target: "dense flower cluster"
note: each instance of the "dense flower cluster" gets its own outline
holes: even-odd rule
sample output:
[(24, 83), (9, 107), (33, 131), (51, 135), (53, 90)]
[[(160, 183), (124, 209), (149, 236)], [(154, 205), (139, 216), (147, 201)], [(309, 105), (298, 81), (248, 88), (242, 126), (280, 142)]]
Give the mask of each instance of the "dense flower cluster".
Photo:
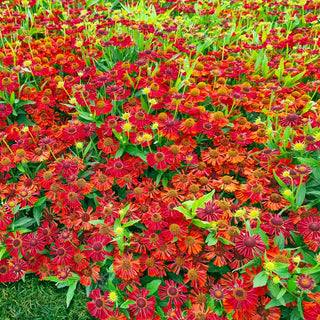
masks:
[(69, 286), (69, 298), (79, 282), (86, 287), (89, 297), (87, 304), (90, 314), (97, 319), (139, 319), (199, 320), (236, 319), (269, 320), (306, 318), (319, 319), (320, 241), (319, 189), (320, 185), (320, 78), (319, 1), (262, 0), (258, 1), (142, 1), (138, 2), (72, 1), (16, 1), (1, 3), (0, 43), (0, 282), (19, 281), (27, 273), (34, 273), (42, 280), (52, 280)]

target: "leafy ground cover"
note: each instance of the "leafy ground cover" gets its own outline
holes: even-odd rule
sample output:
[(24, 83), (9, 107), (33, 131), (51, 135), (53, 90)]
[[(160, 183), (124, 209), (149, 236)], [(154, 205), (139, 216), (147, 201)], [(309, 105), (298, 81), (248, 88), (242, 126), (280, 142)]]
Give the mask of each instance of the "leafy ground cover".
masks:
[(75, 295), (68, 309), (65, 302), (66, 300), (67, 288), (57, 289), (54, 283), (50, 282), (40, 281), (36, 276), (27, 275), (25, 278), (25, 282), (21, 281), (11, 283), (1, 284), (0, 287), (1, 300), (0, 298), (1, 318), (3, 320), (21, 319), (32, 320), (41, 320), (45, 319), (50, 320), (88, 320), (92, 318), (88, 312), (86, 305), (84, 301), (88, 300), (84, 290), (78, 290)]
[[(254, 320), (301, 319), (312, 320), (320, 318), (320, 251), (319, 195), (320, 191), (320, 102), (319, 1), (314, 1), (113, 1), (39, 1), (17, 0), (1, 2), (0, 43), (0, 277), (5, 317), (28, 316), (29, 309), (12, 309), (9, 299), (23, 299), (24, 287), (36, 288), (51, 293), (53, 281), (62, 292), (55, 295), (59, 299), (64, 296), (65, 308), (48, 307), (47, 312), (71, 319), (77, 311), (85, 319), (88, 315), (81, 309), (86, 306), (93, 319), (171, 319), (250, 319)], [(40, 279), (22, 282), (32, 273)]]

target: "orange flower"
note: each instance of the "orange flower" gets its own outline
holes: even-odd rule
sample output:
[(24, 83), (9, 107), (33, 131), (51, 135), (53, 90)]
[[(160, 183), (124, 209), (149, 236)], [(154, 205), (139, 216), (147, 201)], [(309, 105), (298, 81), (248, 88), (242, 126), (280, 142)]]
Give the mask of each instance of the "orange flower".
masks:
[(199, 253), (202, 249), (202, 245), (204, 244), (203, 235), (201, 232), (192, 231), (189, 235), (178, 241), (178, 246), (182, 252), (186, 252), (190, 255), (195, 255)]

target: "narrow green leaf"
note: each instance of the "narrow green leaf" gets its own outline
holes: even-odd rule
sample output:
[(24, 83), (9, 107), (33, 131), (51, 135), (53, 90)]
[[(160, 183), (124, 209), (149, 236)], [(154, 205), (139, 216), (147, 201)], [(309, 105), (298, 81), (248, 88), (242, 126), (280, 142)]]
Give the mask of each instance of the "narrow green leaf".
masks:
[(296, 196), (295, 203), (298, 208), (301, 206), (305, 198), (306, 192), (306, 184), (301, 184), (298, 194)]
[(282, 288), (276, 298), (278, 300), (285, 294), (287, 290), (285, 289), (287, 288)]
[(74, 281), (69, 287), (67, 293), (66, 300), (67, 308), (68, 308), (74, 296), (75, 290), (77, 286), (78, 282), (79, 281)]
[(47, 196), (46, 198), (45, 196), (40, 198), (35, 202), (34, 207), (38, 207), (45, 203), (46, 199), (47, 201)]

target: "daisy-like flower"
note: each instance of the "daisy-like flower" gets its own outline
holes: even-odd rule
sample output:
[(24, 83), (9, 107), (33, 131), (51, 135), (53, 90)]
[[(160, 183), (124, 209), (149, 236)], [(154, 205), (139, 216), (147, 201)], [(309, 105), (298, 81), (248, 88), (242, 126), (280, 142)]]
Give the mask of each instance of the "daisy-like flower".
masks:
[(168, 147), (165, 146), (161, 148), (157, 148), (157, 152), (155, 153), (148, 154), (146, 159), (149, 166), (154, 167), (159, 170), (163, 170), (167, 169), (169, 165), (173, 163), (173, 156)]
[(111, 308), (113, 304), (108, 303), (108, 295), (106, 291), (103, 296), (99, 288), (97, 288), (90, 293), (89, 298), (93, 299), (93, 301), (87, 302), (87, 307), (90, 314), (95, 317), (99, 319), (106, 319), (108, 315), (109, 308)]
[(159, 286), (159, 296), (162, 301), (168, 297), (169, 297), (168, 306), (172, 307), (172, 302), (174, 306), (173, 307), (178, 308), (186, 301), (187, 297), (185, 293), (187, 293), (187, 289), (184, 285), (175, 283), (174, 281), (170, 279), (171, 280), (165, 280), (165, 286)]
[(296, 281), (297, 286), (302, 290), (305, 291), (311, 291), (315, 286), (315, 281), (310, 275), (306, 275), (300, 274), (302, 275), (299, 275)]
[(9, 260), (9, 270), (13, 275), (13, 281), (17, 281), (21, 279), (24, 275), (28, 269), (28, 266), (25, 260), (15, 257)]
[(9, 271), (9, 263), (6, 259), (2, 259), (1, 261), (0, 259), (0, 282), (4, 282), (3, 283), (7, 282), (12, 281), (13, 277), (14, 277), (12, 273), (12, 272)]
[(58, 242), (60, 243), (55, 243), (53, 247), (51, 248), (52, 250), (51, 254), (55, 255), (52, 262), (55, 264), (60, 265), (67, 265), (72, 261), (72, 257), (74, 254), (74, 248), (71, 244), (70, 242)]
[(92, 282), (93, 279), (94, 283), (96, 283), (100, 278), (99, 271), (100, 273), (100, 267), (97, 265), (89, 265), (83, 269), (80, 274), (80, 283), (85, 286), (90, 286)]
[(306, 217), (302, 219), (298, 222), (297, 227), (298, 232), (304, 237), (305, 241), (314, 241), (320, 238), (320, 217), (318, 216), (309, 216), (311, 217)]
[(17, 257), (19, 256), (19, 252), (23, 257), (25, 255), (26, 251), (25, 247), (23, 244), (24, 239), (25, 235), (22, 234), (18, 231), (14, 233), (9, 233), (9, 235), (5, 242), (6, 247), (8, 252), (10, 252), (10, 255), (13, 257)]
[(28, 233), (24, 238), (23, 243), (26, 249), (29, 254), (34, 255), (39, 252), (40, 253), (41, 253), (45, 246), (45, 239), (42, 233)]
[(242, 255), (243, 255), (247, 258), (251, 259), (254, 258), (254, 254), (258, 256), (264, 253), (266, 245), (262, 240), (260, 236), (256, 235), (250, 236), (250, 234), (246, 231), (237, 236), (235, 240), (235, 247), (238, 252)]
[(102, 261), (104, 260), (107, 253), (106, 249), (105, 251), (105, 247), (109, 242), (108, 237), (105, 235), (97, 234), (89, 238), (87, 245), (86, 247), (85, 245), (85, 249), (89, 249), (88, 250), (84, 252), (88, 258), (90, 258), (94, 261)]
[(251, 319), (251, 316), (254, 315), (254, 309), (258, 300), (258, 298), (253, 288), (248, 287), (241, 284), (239, 280), (236, 280), (234, 284), (226, 290), (226, 296), (224, 300), (223, 299), (223, 304), (227, 313), (233, 313), (233, 319)]
[(191, 287), (195, 288), (195, 289), (200, 287), (200, 288), (205, 286), (207, 279), (207, 274), (206, 270), (201, 269), (201, 267), (186, 266), (186, 267), (188, 271), (184, 279), (184, 283), (189, 283), (187, 282), (191, 281)]
[(7, 226), (9, 226), (11, 223), (14, 216), (11, 209), (2, 207), (1, 209), (0, 207), (0, 230), (6, 230)]
[(205, 203), (205, 208), (198, 208), (196, 211), (197, 215), (200, 220), (207, 221), (207, 222), (216, 221), (220, 220), (223, 214), (223, 212), (219, 205), (217, 204), (212, 200), (210, 201)]
[(203, 235), (202, 233), (195, 231), (191, 231), (191, 233), (182, 239), (178, 241), (178, 245), (180, 249), (182, 252), (186, 252), (190, 255), (195, 255), (199, 253), (202, 249), (202, 245), (204, 244)]
[(149, 291), (142, 287), (141, 291), (137, 289), (130, 293), (128, 297), (131, 300), (135, 301), (135, 303), (129, 305), (129, 309), (134, 319), (141, 320), (145, 320), (153, 317), (153, 316), (155, 312), (155, 305), (156, 301), (154, 296), (148, 299), (147, 298)]
[(279, 320), (281, 315), (279, 307), (272, 307), (267, 309), (266, 307), (270, 302), (272, 300), (268, 297), (264, 296), (260, 296), (260, 299), (258, 303), (255, 307), (255, 311), (253, 316), (249, 319), (254, 320)]
[(291, 237), (290, 236), (290, 231), (294, 230), (294, 226), (290, 220), (284, 220), (282, 216), (280, 214), (276, 214), (264, 213), (261, 219), (262, 222), (260, 228), (268, 234), (270, 235), (274, 235), (279, 236), (281, 232), (285, 238)]
[(116, 256), (113, 265), (116, 276), (121, 279), (128, 280), (137, 278), (138, 274), (139, 274), (140, 268), (139, 260), (135, 259), (133, 259), (132, 255), (128, 254), (124, 254), (123, 256)]
[(224, 300), (226, 294), (226, 290), (219, 284), (215, 284), (217, 285), (213, 285), (209, 292), (211, 297), (216, 300)]
[(266, 200), (263, 200), (262, 203), (265, 208), (270, 210), (273, 211), (277, 211), (284, 208), (288, 205), (290, 204), (283, 196), (275, 192), (272, 192), (271, 194), (267, 196)]
[(279, 123), (279, 124), (284, 127), (291, 126), (289, 127), (294, 127), (303, 123), (302, 122), (301, 116), (300, 116), (296, 114), (288, 114), (287, 116), (283, 117), (280, 118)]

